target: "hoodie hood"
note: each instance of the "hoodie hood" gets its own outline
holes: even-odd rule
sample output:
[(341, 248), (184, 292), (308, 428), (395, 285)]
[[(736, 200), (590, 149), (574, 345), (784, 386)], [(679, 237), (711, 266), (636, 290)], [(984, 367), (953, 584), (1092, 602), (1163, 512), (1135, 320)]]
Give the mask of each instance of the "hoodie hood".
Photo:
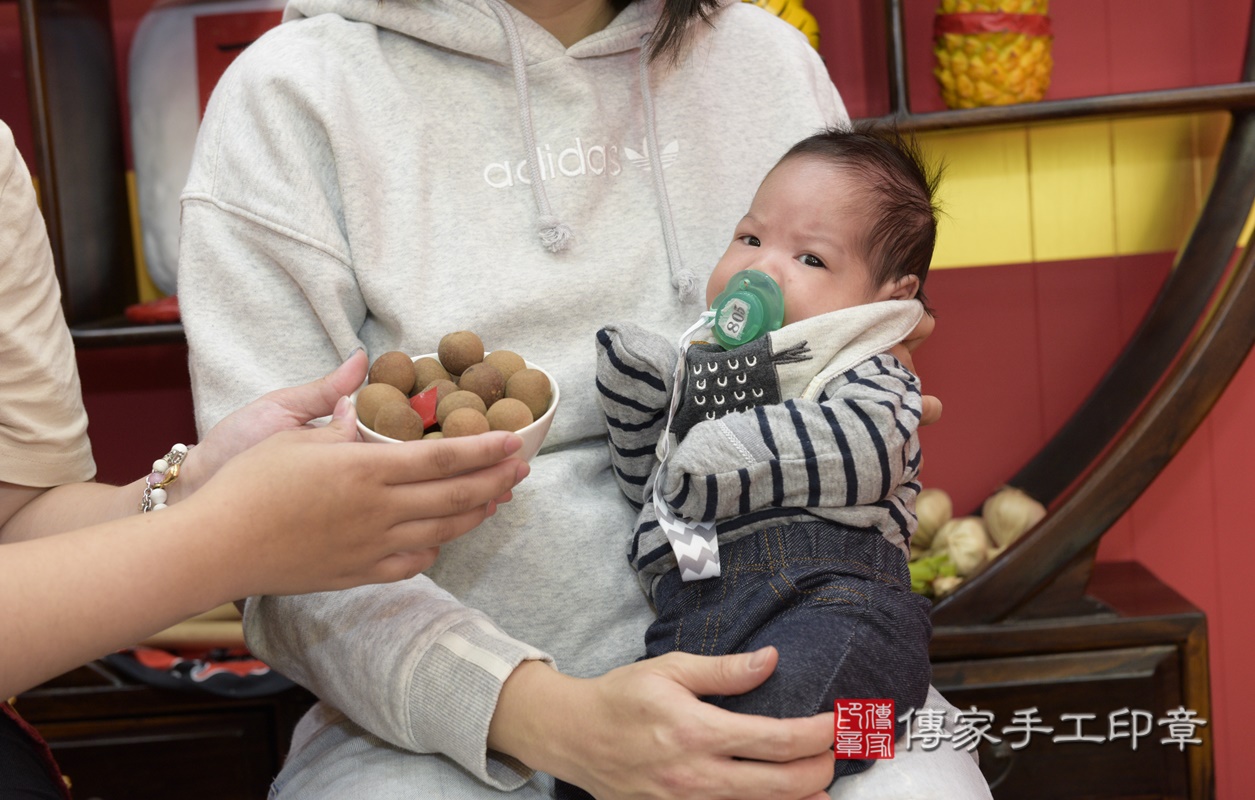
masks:
[(657, 22), (660, 6), (659, 0), (635, 0), (604, 29), (567, 48), (535, 22), (506, 3), (493, 0), (330, 0), (291, 0), (285, 10), (284, 21), (332, 13), (351, 21), (364, 22), (408, 36), (431, 45), (503, 65), (511, 64), (510, 46), (504, 34), (497, 7), (505, 6), (518, 32), (528, 66), (563, 54), (575, 58), (595, 57), (631, 51), (641, 46), (641, 37), (649, 34)]
[(528, 67), (556, 58), (592, 58), (639, 50), (639, 85), (644, 113), (648, 155), (671, 276), (681, 302), (687, 303), (697, 299), (701, 286), (695, 274), (683, 264), (664, 175), (654, 113), (647, 42), (659, 16), (660, 0), (635, 0), (604, 29), (567, 48), (539, 24), (501, 0), (292, 0), (285, 12), (284, 21), (330, 13), (400, 33), (433, 46), (508, 67), (514, 78), (519, 123), (536, 210), (535, 228), (540, 245), (550, 252), (564, 251), (576, 235), (551, 205), (542, 172), (532, 116)]

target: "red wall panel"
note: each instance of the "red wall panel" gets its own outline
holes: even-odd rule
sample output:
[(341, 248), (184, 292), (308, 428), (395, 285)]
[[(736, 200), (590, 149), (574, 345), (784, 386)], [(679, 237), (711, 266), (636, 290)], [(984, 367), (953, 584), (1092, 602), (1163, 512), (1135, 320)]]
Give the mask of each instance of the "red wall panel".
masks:
[(927, 279), (927, 292), (938, 315), (937, 330), (915, 357), (925, 392), (940, 397), (945, 407), (944, 422), (924, 429), (920, 434), (923, 451), (922, 483), (950, 492), (957, 514), (975, 508), (1042, 445), (1040, 374), (1038, 363), (1038, 322), (1033, 265), (936, 271)]
[(1041, 428), (1045, 437), (1057, 431), (1077, 409), (1120, 352), (1127, 337), (1121, 336), (1120, 317), (1120, 288), (1115, 258), (1099, 262), (1077, 261), (1040, 265), (1035, 269), (1039, 326), (1040, 375), (1042, 398)]
[[(1204, 4), (1183, 0), (1051, 0), (1049, 8), (1054, 34), (1054, 72), (1047, 100), (1235, 81), (1239, 75), (1251, 5), (1249, 0), (1209, 0)], [(932, 73), (932, 23), (938, 0), (904, 0), (911, 106), (916, 113), (944, 109)]]
[(1051, 86), (1046, 95), (1046, 99), (1056, 99), (1103, 95), (1112, 92), (1110, 66), (1108, 54), (1109, 26), (1105, 0), (1096, 0), (1081, 5), (1054, 0), (1050, 6), (1054, 39), (1052, 44), (1053, 68)]
[(1240, 79), (1243, 55), (1251, 12), (1251, 0), (1207, 0), (1207, 13), (1195, 13), (1190, 21), (1193, 37), (1192, 47), (1194, 62), (1194, 81), (1199, 84), (1213, 84), (1234, 82)]
[[(1244, 726), (1251, 712), (1255, 712), (1255, 682), (1249, 679), (1250, 665), (1255, 662), (1255, 643), (1252, 606), (1248, 592), (1252, 584), (1251, 570), (1255, 563), (1255, 538), (1251, 534), (1251, 520), (1255, 518), (1255, 473), (1251, 458), (1255, 450), (1255, 359), (1249, 358), (1211, 414), (1205, 431), (1209, 438), (1213, 483), (1211, 496), (1181, 497), (1182, 504), (1210, 503), (1213, 528), (1209, 536), (1183, 537), (1172, 548), (1210, 551), (1210, 562), (1194, 565), (1197, 575), (1183, 579), (1212, 584), (1215, 601), (1207, 608), (1212, 643), (1211, 663), (1213, 707), (1217, 722), (1215, 736), (1221, 798), (1240, 798), (1239, 788), (1255, 784), (1255, 768), (1242, 746), (1247, 740)], [(1179, 565), (1160, 569), (1175, 585)]]
[(142, 476), (176, 441), (191, 445), (197, 441), (187, 363), (187, 347), (180, 345), (156, 345), (120, 348), (86, 349), (78, 351), (78, 365), (89, 422), (88, 430), (97, 464), (97, 481), (123, 485)]
[(1108, 369), (1151, 304), (1171, 265), (1172, 254), (1164, 253), (1125, 257), (933, 271), (926, 288), (939, 317), (936, 332), (914, 357), (926, 391), (939, 397), (946, 408), (942, 423), (922, 430), (924, 484), (949, 491), (960, 514), (976, 509), (985, 498), (1023, 465), (1067, 420)]

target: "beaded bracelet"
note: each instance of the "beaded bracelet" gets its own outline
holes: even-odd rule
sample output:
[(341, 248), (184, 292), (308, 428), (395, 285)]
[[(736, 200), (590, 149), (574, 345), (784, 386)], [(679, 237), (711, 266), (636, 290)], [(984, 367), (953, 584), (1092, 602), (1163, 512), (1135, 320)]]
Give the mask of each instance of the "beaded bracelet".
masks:
[(146, 479), (146, 486), (139, 506), (142, 513), (166, 508), (167, 493), (165, 487), (174, 482), (179, 476), (180, 467), (187, 455), (189, 448), (179, 442), (162, 458), (153, 463), (152, 472)]

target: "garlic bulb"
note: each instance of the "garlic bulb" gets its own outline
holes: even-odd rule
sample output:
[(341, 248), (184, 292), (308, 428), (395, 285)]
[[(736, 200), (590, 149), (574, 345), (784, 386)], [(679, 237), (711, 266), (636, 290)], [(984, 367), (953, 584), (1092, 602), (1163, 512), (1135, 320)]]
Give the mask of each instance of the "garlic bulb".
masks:
[(932, 587), (934, 596), (940, 598), (950, 594), (960, 586), (964, 579), (957, 576), (945, 576), (944, 575), (936, 577), (932, 582)]
[(915, 506), (918, 523), (917, 528), (911, 539), (913, 545), (917, 544), (922, 548), (929, 548), (937, 531), (951, 519), (953, 511), (952, 501), (948, 494), (941, 489), (929, 488), (921, 491), (917, 496)]
[(992, 544), (981, 518), (972, 516), (953, 519), (947, 523), (938, 531), (934, 544), (934, 550), (942, 547), (949, 556), (958, 575), (965, 577), (973, 573), (985, 564), (988, 559), (988, 552)]
[(999, 546), (1007, 546), (1039, 522), (1046, 514), (1045, 507), (1021, 490), (1013, 487), (1004, 487), (985, 501), (982, 511), (982, 517), (989, 533), (995, 543)]
[(937, 554), (946, 552), (947, 540), (950, 532), (956, 527), (958, 522), (965, 518), (952, 518), (943, 523), (936, 531), (931, 542), (930, 553)]

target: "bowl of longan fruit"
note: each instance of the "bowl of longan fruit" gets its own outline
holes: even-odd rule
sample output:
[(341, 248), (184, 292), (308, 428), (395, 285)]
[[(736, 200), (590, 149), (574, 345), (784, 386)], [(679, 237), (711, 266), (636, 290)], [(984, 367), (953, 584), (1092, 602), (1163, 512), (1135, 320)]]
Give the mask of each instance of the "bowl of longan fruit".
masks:
[(485, 351), (481, 338), (471, 331), (456, 331), (441, 338), (437, 352), (413, 356), (400, 351), (383, 352), (371, 362), (367, 384), (351, 396), (357, 411), (359, 431), (363, 440), (371, 442), (395, 442), (474, 435), (496, 430), (518, 432), (524, 443), (517, 456), (529, 461), (539, 450), (549, 430), (560, 397), (557, 384), (548, 372), (509, 350)]

